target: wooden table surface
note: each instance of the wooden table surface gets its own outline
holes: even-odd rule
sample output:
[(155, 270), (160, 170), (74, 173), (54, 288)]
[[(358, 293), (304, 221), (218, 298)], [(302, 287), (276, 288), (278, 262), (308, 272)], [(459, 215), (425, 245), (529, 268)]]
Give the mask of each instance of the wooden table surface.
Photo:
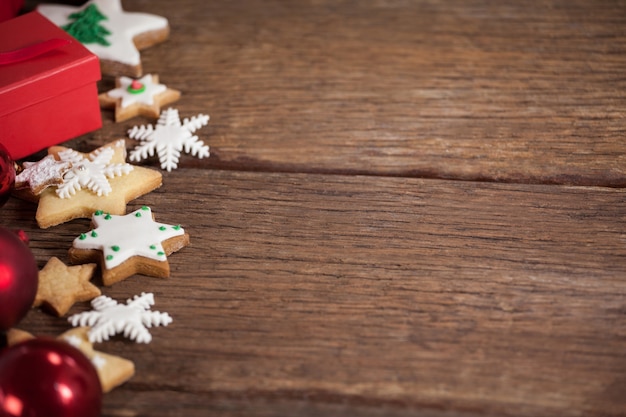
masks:
[[(135, 361), (136, 376), (104, 397), (103, 416), (594, 416), (626, 416), (626, 2), (617, 0), (486, 1), (482, 0), (229, 0), (123, 0), (125, 10), (157, 13), (170, 19), (171, 39), (141, 53), (145, 70), (184, 94), (176, 106), (184, 117), (208, 112), (212, 121), (196, 133), (212, 147), (209, 160), (183, 156), (178, 171), (164, 172), (163, 187), (128, 204), (129, 211), (148, 204), (161, 222), (182, 224), (191, 235), (191, 245), (170, 256), (171, 277), (165, 280), (138, 275), (101, 290), (119, 301), (144, 291), (155, 293), (156, 309), (171, 314), (172, 325), (152, 329), (153, 342), (142, 346), (118, 337), (96, 348)], [(72, 239), (89, 228), (89, 220), (78, 220), (43, 231), (35, 226), (35, 205), (13, 198), (1, 210), (0, 225), (26, 230), (40, 268), (53, 255), (65, 261)], [(121, 137), (134, 125), (155, 122), (142, 117), (115, 124), (110, 111), (103, 111), (104, 128), (66, 143), (83, 153)], [(37, 334), (56, 335), (70, 328), (67, 321), (33, 309), (19, 327)], [(88, 310), (89, 303), (78, 303), (69, 313)], [(111, 78), (99, 83), (101, 91), (113, 87)]]

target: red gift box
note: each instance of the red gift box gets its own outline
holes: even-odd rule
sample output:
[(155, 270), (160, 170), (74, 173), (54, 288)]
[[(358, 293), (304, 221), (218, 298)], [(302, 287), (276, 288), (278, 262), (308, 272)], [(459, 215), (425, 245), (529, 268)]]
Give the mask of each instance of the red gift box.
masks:
[(6, 146), (13, 159), (19, 159), (45, 148), (99, 128), (102, 122), (96, 82), (101, 78), (98, 58), (77, 41), (36, 11), (16, 18), (0, 23), (0, 56), (28, 55), (34, 50), (46, 50), (45, 45), (53, 44), (62, 46), (18, 62), (0, 64), (0, 142)]

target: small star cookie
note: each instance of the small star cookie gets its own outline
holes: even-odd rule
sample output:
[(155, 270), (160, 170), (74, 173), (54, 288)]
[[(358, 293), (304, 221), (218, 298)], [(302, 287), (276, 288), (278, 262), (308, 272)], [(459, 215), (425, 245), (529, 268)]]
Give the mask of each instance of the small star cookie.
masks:
[[(94, 350), (92, 344), (88, 339), (88, 335), (89, 327), (78, 327), (69, 330), (60, 335), (57, 339), (67, 343), (82, 351), (93, 363), (99, 377), (103, 393), (107, 393), (116, 387), (127, 381), (134, 375), (135, 367), (132, 361), (116, 356)], [(35, 338), (31, 333), (13, 328), (6, 332), (7, 345), (11, 346), (26, 340)]]
[[(110, 76), (125, 75), (136, 77), (143, 75), (139, 50), (141, 50), (166, 40), (169, 35), (169, 24), (166, 18), (152, 14), (133, 12), (127, 12), (122, 9), (121, 0), (91, 0), (80, 7), (72, 6), (48, 4), (38, 6), (37, 11), (78, 39), (88, 49), (100, 58), (102, 73)], [(85, 29), (86, 24), (92, 25)]]
[(70, 261), (75, 264), (99, 261), (101, 266), (104, 285), (111, 285), (137, 273), (151, 276), (164, 278), (169, 277), (170, 269), (166, 256), (180, 249), (189, 244), (189, 236), (180, 226), (160, 223), (155, 222), (150, 208), (144, 206), (139, 209), (123, 216), (110, 214), (100, 210), (95, 212), (92, 217), (93, 229), (75, 238), (69, 252)]
[(163, 84), (159, 84), (158, 75), (153, 75), (149, 74), (137, 80), (134, 80), (128, 77), (118, 77), (116, 80), (116, 88), (105, 93), (99, 95), (100, 104), (102, 108), (115, 108), (115, 122), (121, 122), (139, 115), (149, 117), (158, 118), (161, 110), (161, 106), (175, 102), (180, 98), (180, 92), (169, 88)]
[(38, 195), (45, 189), (51, 186), (63, 184), (63, 176), (72, 166), (71, 162), (67, 161), (57, 161), (53, 156), (49, 155), (36, 162), (24, 162), (22, 171), (15, 177), (15, 189), (19, 189), (30, 188), (32, 195)]
[(37, 293), (34, 302), (33, 307), (43, 306), (42, 305), (59, 317), (65, 315), (75, 302), (88, 301), (100, 295), (101, 292), (95, 285), (91, 284), (90, 280), (97, 265), (94, 263), (68, 267), (56, 257), (52, 257), (45, 266), (39, 273), (39, 281)]
[[(89, 218), (96, 210), (101, 209), (112, 214), (125, 214), (127, 203), (161, 186), (162, 182), (162, 175), (158, 171), (133, 165), (133, 169), (124, 175), (109, 178), (107, 183), (110, 188), (109, 194), (99, 196), (87, 187), (82, 187), (68, 198), (61, 198), (53, 188), (46, 189), (40, 195), (36, 218), (39, 227), (46, 228), (60, 224), (78, 218)], [(108, 161), (109, 164), (123, 164), (126, 159), (125, 140), (118, 140), (99, 148), (91, 153), (107, 154), (106, 148), (113, 148), (113, 154)], [(47, 151), (58, 159), (60, 153), (69, 149), (57, 146), (51, 148)], [(82, 154), (75, 152), (87, 159), (89, 154)]]
[(66, 331), (58, 338), (72, 345), (80, 350), (91, 360), (95, 367), (101, 382), (103, 393), (109, 392), (114, 388), (122, 384), (128, 380), (134, 375), (135, 369), (133, 362), (123, 358), (94, 350), (92, 344), (88, 338), (89, 327), (79, 327)]

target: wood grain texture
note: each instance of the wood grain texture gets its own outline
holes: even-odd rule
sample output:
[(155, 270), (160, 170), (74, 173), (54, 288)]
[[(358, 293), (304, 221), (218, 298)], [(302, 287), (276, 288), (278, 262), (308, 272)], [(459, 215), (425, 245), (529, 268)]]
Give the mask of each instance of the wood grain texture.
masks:
[[(464, 0), (284, 0), (211, 2), (196, 0), (124, 0), (124, 9), (167, 15), (172, 29), (170, 41), (142, 51), (143, 68), (183, 94), (176, 106), (183, 118), (209, 112), (210, 124), (195, 132), (212, 147), (208, 161), (182, 156), (179, 170), (164, 174), (164, 186), (128, 205), (129, 212), (143, 204), (151, 206), (158, 222), (181, 223), (191, 235), (191, 245), (170, 256), (171, 279), (135, 276), (102, 290), (120, 302), (143, 291), (155, 292), (155, 309), (172, 314), (172, 325), (152, 329), (153, 343), (139, 346), (119, 337), (96, 348), (135, 361), (137, 372), (131, 381), (105, 396), (103, 416), (418, 416), (447, 417), (512, 416), (626, 416), (626, 226), (626, 142), (623, 138), (626, 109), (626, 2), (621, 0), (523, 2)], [(40, 268), (53, 255), (65, 261), (71, 240), (89, 228), (89, 220), (78, 220), (44, 231), (36, 227), (33, 205), (13, 198), (0, 211), (0, 226), (27, 230)], [(103, 111), (104, 128), (66, 143), (84, 153), (122, 136), (134, 125), (156, 122), (142, 117), (115, 124), (112, 112)], [(20, 326), (37, 334), (57, 335), (69, 327), (67, 322), (33, 309)], [(100, 92), (114, 87), (112, 78), (100, 81)], [(78, 303), (70, 313), (87, 310), (87, 303)], [(27, 9), (39, 2), (27, 0)]]
[[(625, 299), (624, 272), (626, 265), (626, 195), (623, 190), (577, 187), (504, 185), (430, 180), (300, 174), (276, 174), (186, 169), (164, 176), (164, 186), (134, 203), (151, 205), (158, 222), (181, 223), (191, 233), (191, 245), (170, 257), (171, 279), (136, 276), (102, 291), (120, 301), (144, 290), (156, 293), (155, 309), (169, 312), (175, 320), (169, 327), (151, 329), (155, 340), (149, 345), (136, 345), (117, 338), (96, 348), (136, 361), (136, 377), (105, 397), (105, 416), (150, 416), (261, 415), (413, 415), (419, 411), (432, 416), (535, 415), (623, 415), (626, 405)], [(64, 259), (72, 238), (89, 227), (86, 219), (55, 227), (55, 236), (34, 227), (34, 207), (14, 199), (3, 210), (0, 224), (30, 230), (33, 251), (40, 263), (54, 255)], [(36, 333), (61, 333), (69, 324), (38, 311), (31, 311), (21, 327)], [(78, 304), (72, 313), (87, 308)]]
[[(386, 175), (532, 183), (626, 186), (626, 143), (623, 139), (626, 109), (626, 31), (626, 2), (614, 0), (556, 0), (528, 3), (508, 1), (488, 2), (480, 0), (365, 1), (347, 0), (286, 1), (282, 0), (225, 2), (126, 0), (127, 10), (156, 12), (169, 17), (172, 29), (170, 41), (142, 52), (145, 72), (157, 72), (165, 83), (184, 92), (178, 106), (184, 116), (206, 111), (213, 117), (209, 127), (201, 132), (213, 148), (209, 166), (225, 169)], [(133, 122), (113, 125), (95, 135), (97, 143), (113, 132), (122, 136)]]

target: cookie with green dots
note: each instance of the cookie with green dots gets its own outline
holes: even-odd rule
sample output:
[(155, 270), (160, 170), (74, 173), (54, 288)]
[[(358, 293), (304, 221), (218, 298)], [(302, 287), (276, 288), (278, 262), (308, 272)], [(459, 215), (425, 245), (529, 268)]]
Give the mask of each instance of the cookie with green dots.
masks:
[(189, 236), (181, 226), (161, 223), (156, 222), (149, 207), (145, 206), (126, 215), (113, 215), (100, 210), (95, 212), (92, 217), (92, 223), (93, 229), (76, 237), (69, 251), (69, 258), (72, 263), (77, 264), (92, 262), (99, 262), (102, 270), (102, 277), (104, 285), (111, 285), (135, 274), (166, 278), (170, 276), (170, 270), (167, 256), (181, 249), (189, 244)]

